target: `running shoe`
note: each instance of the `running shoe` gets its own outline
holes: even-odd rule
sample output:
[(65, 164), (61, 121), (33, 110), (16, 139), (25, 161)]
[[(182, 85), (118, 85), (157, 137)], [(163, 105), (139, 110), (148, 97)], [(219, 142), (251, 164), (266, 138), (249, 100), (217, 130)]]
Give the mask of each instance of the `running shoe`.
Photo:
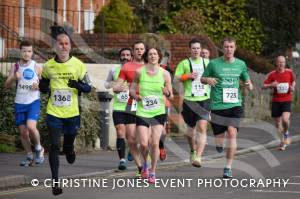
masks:
[(133, 161), (133, 158), (130, 152), (130, 150), (127, 155), (127, 160), (129, 161)]
[(35, 153), (36, 154), (35, 157), (35, 163), (38, 164), (42, 164), (44, 161), (44, 149), (42, 146), (41, 150), (36, 150)]
[(167, 156), (167, 154), (165, 148), (161, 148), (160, 151), (160, 160), (162, 161), (166, 160)]
[(286, 144), (283, 142), (281, 142), (278, 149), (283, 151), (286, 150), (287, 144)]
[(141, 178), (146, 179), (149, 177), (149, 172), (148, 167), (146, 164), (142, 167), (144, 168), (141, 170)]
[(20, 166), (25, 166), (25, 167), (29, 166), (33, 166), (34, 160), (34, 159), (30, 157), (26, 157), (26, 159), (20, 163)]
[(216, 146), (216, 149), (218, 153), (222, 153), (224, 151), (224, 147), (222, 146)]
[(197, 156), (195, 151), (192, 151), (190, 154), (190, 163), (194, 163), (193, 162), (196, 158)]
[(73, 150), (69, 152), (65, 151), (65, 155), (66, 159), (69, 164), (73, 164), (75, 162), (76, 158), (76, 154), (74, 150), (73, 148)]
[(232, 178), (233, 176), (232, 177), (232, 172), (231, 168), (224, 168), (223, 174), (223, 178)]
[(56, 196), (57, 195), (59, 195), (63, 193), (63, 192), (62, 188), (58, 187), (59, 186), (55, 186), (53, 187), (52, 188), (52, 194)]
[(137, 170), (135, 174), (135, 175), (137, 178), (141, 178), (141, 171)]
[(199, 156), (197, 156), (192, 163), (193, 166), (196, 167), (201, 167), (201, 157)]
[(118, 169), (121, 170), (126, 170), (127, 168), (127, 164), (125, 159), (121, 159), (119, 163)]
[(149, 184), (155, 184), (156, 176), (155, 178), (155, 173), (150, 173), (148, 179)]
[(141, 175), (142, 167), (138, 167), (138, 170), (136, 172), (136, 176), (137, 178), (141, 178)]

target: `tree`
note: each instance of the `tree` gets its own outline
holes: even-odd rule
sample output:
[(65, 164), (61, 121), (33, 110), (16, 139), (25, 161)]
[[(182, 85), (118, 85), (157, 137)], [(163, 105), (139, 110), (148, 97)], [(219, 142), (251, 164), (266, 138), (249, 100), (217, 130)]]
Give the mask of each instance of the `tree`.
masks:
[(206, 19), (204, 27), (205, 31), (216, 43), (226, 36), (234, 36), (237, 40), (239, 46), (243, 48), (256, 53), (260, 53), (262, 47), (262, 43), (263, 35), (260, 22), (254, 18), (248, 18), (246, 10), (246, 0), (198, 0), (200, 8), (203, 12)]
[(104, 17), (104, 31), (107, 33), (139, 33), (144, 32), (144, 28), (140, 19), (135, 15), (134, 14), (131, 7), (130, 7), (126, 1), (122, 0), (111, 0), (109, 4), (103, 7), (101, 11), (94, 21), (95, 26), (94, 31), (97, 33), (101, 32), (102, 24), (102, 17)]
[(165, 0), (161, 1), (149, 0), (143, 0), (144, 4), (139, 1), (128, 0), (129, 2), (135, 9), (135, 13), (143, 19), (143, 23), (148, 24), (148, 31), (153, 32), (181, 33), (188, 34), (206, 34), (216, 42), (218, 42), (226, 36), (234, 36), (237, 40), (240, 47), (244, 48), (256, 53), (260, 53), (262, 46), (263, 35), (260, 22), (254, 18), (249, 18), (246, 11), (246, 0)]
[(132, 0), (128, 0), (129, 4), (134, 7), (134, 11), (141, 19), (146, 26), (148, 32), (173, 33), (181, 33), (188, 34), (203, 33), (203, 23), (205, 18), (202, 16), (202, 11), (198, 9), (196, 5), (198, 1), (184, 0), (163, 0), (159, 1), (155, 0), (138, 0), (140, 1)]
[(151, 32), (152, 33), (157, 32), (159, 25), (160, 27), (160, 22), (167, 16), (169, 15), (169, 1), (167, 0), (163, 0), (159, 1), (155, 0), (128, 0), (130, 6), (131, 5), (134, 9), (134, 13), (140, 17), (143, 23), (146, 27), (147, 32)]
[(189, 34), (203, 34), (205, 33), (204, 28), (204, 24), (206, 19), (203, 15), (202, 11), (199, 9), (193, 8), (187, 9), (189, 8), (182, 8), (173, 18), (173, 22), (175, 26), (179, 31), (180, 33)]
[(263, 42), (263, 54), (270, 55), (279, 51), (285, 51), (289, 48), (293, 47), (296, 42), (300, 40), (300, 0), (263, 0), (265, 1), (257, 0), (248, 0), (247, 7), (248, 12), (250, 16), (257, 18), (262, 24), (262, 28), (265, 35)]

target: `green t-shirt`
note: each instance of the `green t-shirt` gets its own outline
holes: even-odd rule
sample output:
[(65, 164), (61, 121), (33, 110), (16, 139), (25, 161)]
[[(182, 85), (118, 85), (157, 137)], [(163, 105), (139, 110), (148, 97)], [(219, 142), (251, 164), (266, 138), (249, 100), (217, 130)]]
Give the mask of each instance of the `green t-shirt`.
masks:
[[(193, 81), (189, 79), (183, 82), (184, 90), (184, 99), (191, 101), (201, 101), (206, 100), (210, 98), (210, 87), (207, 85), (201, 84), (200, 79), (204, 71), (205, 67), (208, 65), (209, 61), (208, 59), (204, 59), (200, 58), (195, 60), (193, 60), (190, 58), (184, 60), (179, 63), (177, 67), (175, 72), (175, 76), (181, 77), (184, 74), (188, 74), (192, 73), (191, 68), (192, 67), (193, 72), (197, 72), (198, 74), (198, 78)], [(203, 62), (204, 64), (205, 66), (203, 66)]]
[(79, 114), (78, 97), (78, 90), (74, 88), (70, 88), (68, 85), (68, 80), (82, 80), (87, 72), (85, 65), (78, 59), (72, 56), (69, 60), (63, 63), (56, 62), (54, 58), (53, 58), (46, 62), (43, 69), (42, 76), (43, 77), (50, 80), (50, 97), (48, 101), (47, 108), (47, 113), (54, 116), (61, 118), (68, 118), (80, 115)]
[(219, 57), (210, 61), (202, 76), (205, 77), (209, 77), (218, 78), (217, 83), (215, 87), (211, 87), (211, 110), (221, 110), (231, 108), (237, 106), (241, 106), (242, 100), (239, 81), (241, 80), (245, 81), (250, 79), (245, 62), (237, 58), (231, 63), (225, 62), (223, 57)]

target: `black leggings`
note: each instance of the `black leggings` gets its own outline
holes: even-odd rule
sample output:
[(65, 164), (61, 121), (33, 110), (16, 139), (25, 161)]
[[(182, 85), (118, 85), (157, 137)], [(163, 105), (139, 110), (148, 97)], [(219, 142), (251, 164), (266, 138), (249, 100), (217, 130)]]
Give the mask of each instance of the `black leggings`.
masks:
[[(60, 144), (60, 140), (62, 129), (58, 129), (54, 128), (48, 126), (48, 128), (50, 143), (48, 148), (49, 150), (49, 162), (51, 170), (52, 175), (52, 179), (57, 180), (58, 180), (59, 160)], [(72, 152), (74, 149), (74, 141), (77, 134), (78, 133), (73, 133), (75, 134), (64, 134), (64, 136), (63, 149), (65, 153)]]

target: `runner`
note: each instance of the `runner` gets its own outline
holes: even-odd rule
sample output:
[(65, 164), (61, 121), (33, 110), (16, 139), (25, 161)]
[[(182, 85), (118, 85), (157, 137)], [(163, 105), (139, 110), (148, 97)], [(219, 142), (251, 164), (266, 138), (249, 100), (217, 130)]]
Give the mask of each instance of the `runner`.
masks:
[[(144, 162), (141, 177), (148, 179), (149, 183), (155, 183), (155, 174), (157, 162), (159, 154), (159, 141), (166, 121), (165, 106), (163, 95), (172, 98), (173, 96), (172, 92), (171, 79), (169, 72), (160, 67), (159, 62), (162, 56), (159, 50), (155, 48), (149, 48), (144, 55), (145, 65), (137, 70), (136, 73), (135, 79), (130, 88), (130, 96), (131, 96), (138, 101), (137, 106), (137, 130), (140, 140), (140, 147)], [(148, 169), (147, 159), (150, 149), (151, 161), (151, 167)], [(151, 131), (149, 129), (151, 125)]]
[[(141, 67), (144, 63), (143, 59), (142, 57), (145, 51), (145, 45), (142, 41), (138, 41), (133, 44), (133, 61), (131, 62), (127, 62), (122, 68), (120, 72), (119, 77), (117, 81), (115, 86), (113, 87), (113, 91), (117, 93), (127, 91), (128, 87), (123, 85), (126, 81), (129, 87), (130, 85), (134, 79), (135, 73), (137, 69)], [(131, 98), (130, 98), (126, 107), (125, 120), (126, 128), (126, 136), (128, 143), (130, 152), (138, 168), (137, 175), (137, 176), (141, 176), (140, 175), (142, 168), (139, 151), (138, 149), (136, 135), (136, 118), (135, 114), (136, 108), (136, 101)]]
[[(121, 170), (125, 170), (127, 167), (127, 163), (125, 158), (126, 144), (125, 140), (126, 132), (125, 122), (126, 114), (124, 113), (126, 108), (127, 102), (129, 98), (129, 91), (127, 90), (128, 91), (121, 92), (117, 94), (116, 93), (114, 94), (113, 115), (113, 121), (116, 129), (117, 135), (116, 145), (118, 153), (120, 159), (118, 169)], [(124, 64), (130, 61), (131, 61), (132, 57), (131, 49), (129, 48), (122, 48), (119, 52), (119, 56), (121, 64), (121, 66), (115, 67), (111, 69), (107, 77), (105, 84), (105, 88), (108, 89), (112, 88), (116, 80), (118, 79), (120, 71)], [(126, 83), (124, 86), (127, 87)]]
[(203, 45), (202, 44), (201, 57), (203, 58), (210, 59), (210, 51), (207, 46)]
[[(189, 43), (191, 57), (180, 62), (176, 69), (175, 74), (175, 78), (179, 81), (183, 82), (184, 90), (184, 98), (182, 114), (183, 118), (187, 125), (187, 130), (186, 134), (190, 147), (190, 161), (193, 166), (197, 167), (201, 167), (201, 158), (206, 144), (207, 136), (207, 128), (209, 116), (209, 107), (210, 89), (208, 85), (201, 84), (200, 79), (205, 68), (210, 60), (200, 58), (201, 48), (201, 44), (199, 40), (193, 38)], [(195, 136), (195, 131), (196, 127), (199, 132)]]
[(240, 119), (243, 116), (242, 99), (240, 92), (241, 88), (239, 83), (241, 79), (244, 86), (252, 91), (253, 86), (247, 71), (247, 67), (244, 61), (234, 57), (234, 53), (236, 49), (236, 39), (228, 37), (223, 40), (223, 48), (224, 56), (211, 60), (204, 72), (201, 79), (201, 82), (212, 86), (211, 91), (211, 108), (212, 126), (213, 132), (216, 138), (217, 139), (221, 140), (221, 145), (222, 147), (225, 139), (225, 132), (227, 131), (226, 136), (229, 144), (226, 156), (227, 160), (223, 175), (224, 178), (232, 178), (232, 171), (231, 167), (236, 152), (237, 144), (237, 140), (236, 140)]
[(273, 94), (271, 111), (271, 115), (274, 120), (278, 132), (281, 136), (281, 142), (279, 148), (281, 150), (285, 150), (287, 145), (290, 144), (289, 133), (290, 117), (291, 111), (291, 107), (292, 95), (295, 89), (296, 84), (295, 79), (295, 75), (291, 69), (286, 69), (286, 60), (284, 56), (281, 55), (277, 56), (275, 61), (276, 69), (269, 73), (264, 81), (263, 88), (266, 89), (268, 88), (273, 89)]
[[(40, 111), (40, 94), (38, 86), (40, 77), (41, 79), (42, 68), (36, 64), (36, 62), (32, 59), (33, 51), (33, 47), (31, 43), (27, 41), (22, 41), (20, 45), (20, 61), (12, 66), (8, 77), (5, 83), (5, 88), (11, 88), (13, 81), (17, 80), (16, 88), (15, 105), (15, 122), (19, 129), (22, 146), (24, 147), (26, 154), (25, 160), (20, 163), (20, 166), (32, 166), (34, 162), (37, 164), (42, 164), (44, 161), (44, 149), (41, 145), (40, 138), (40, 134), (37, 128), (37, 120), (39, 119)], [(31, 148), (31, 144), (30, 140), (32, 141), (35, 147), (35, 162)]]
[(49, 133), (50, 142), (49, 149), (49, 160), (52, 176), (53, 183), (52, 192), (54, 195), (58, 195), (62, 193), (62, 189), (58, 186), (59, 158), (60, 142), (61, 132), (64, 136), (63, 149), (68, 163), (73, 164), (76, 158), (76, 154), (74, 150), (74, 144), (75, 138), (80, 127), (80, 116), (78, 98), (81, 92), (87, 93), (91, 91), (90, 83), (85, 65), (80, 60), (73, 56), (70, 56), (71, 44), (69, 36), (65, 33), (61, 33), (57, 36), (55, 46), (56, 52), (56, 56), (45, 63), (40, 86), (40, 90), (43, 92), (47, 92), (50, 84), (50, 95), (47, 106), (47, 125)]

